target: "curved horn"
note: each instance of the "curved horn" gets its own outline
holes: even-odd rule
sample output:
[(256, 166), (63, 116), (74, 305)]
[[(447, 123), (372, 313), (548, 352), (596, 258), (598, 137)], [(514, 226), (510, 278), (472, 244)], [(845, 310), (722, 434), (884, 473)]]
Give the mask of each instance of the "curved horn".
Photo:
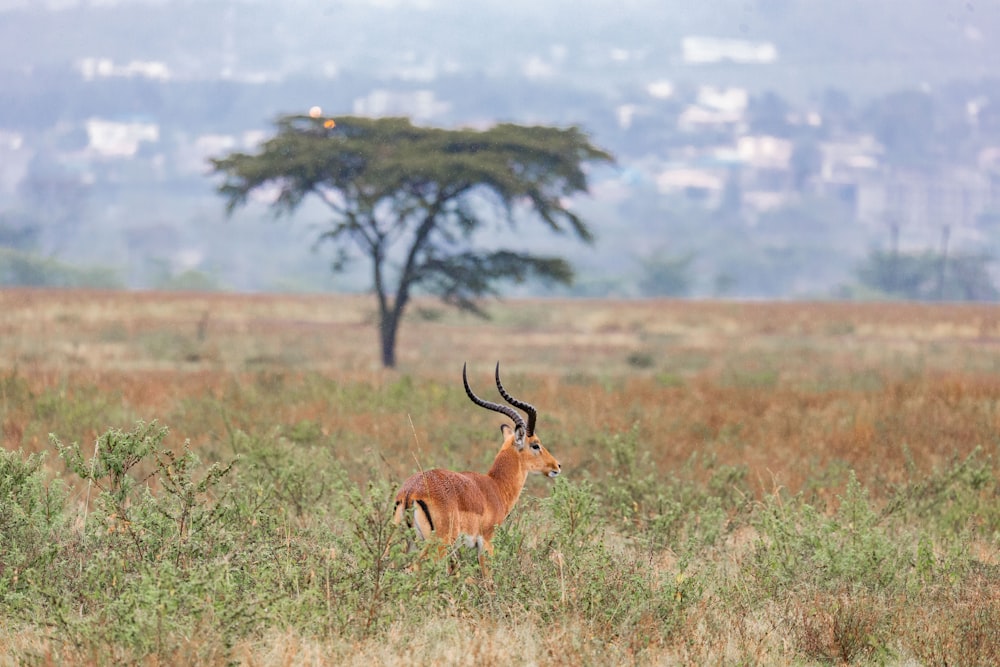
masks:
[(470, 399), (478, 406), (506, 415), (518, 426), (525, 430), (526, 434), (531, 431), (526, 427), (523, 417), (511, 408), (484, 400), (475, 395), (471, 389), (468, 381), (466, 368), (467, 364), (463, 364), (463, 381), (466, 392)]
[(533, 436), (537, 415), (537, 411), (531, 404), (514, 398), (505, 390), (501, 382), (499, 367), (499, 360), (496, 366), (496, 383), (500, 394), (510, 404), (526, 412), (528, 416), (526, 431), (526, 436)]

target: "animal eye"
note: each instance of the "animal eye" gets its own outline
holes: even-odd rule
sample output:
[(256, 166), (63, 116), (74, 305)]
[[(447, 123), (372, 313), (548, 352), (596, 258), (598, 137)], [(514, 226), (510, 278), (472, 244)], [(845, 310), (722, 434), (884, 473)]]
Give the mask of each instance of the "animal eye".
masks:
[(532, 443), (531, 446), (532, 449), (536, 451), (540, 451), (541, 447), (539, 443)]

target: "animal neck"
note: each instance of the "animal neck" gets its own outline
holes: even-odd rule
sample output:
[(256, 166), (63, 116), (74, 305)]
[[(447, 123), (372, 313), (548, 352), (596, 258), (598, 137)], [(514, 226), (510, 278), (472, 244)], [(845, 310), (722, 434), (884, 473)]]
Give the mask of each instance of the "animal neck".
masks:
[(505, 515), (509, 513), (518, 499), (526, 481), (527, 471), (523, 466), (517, 452), (511, 447), (507, 446), (502, 448), (498, 453), (487, 475), (495, 481), (506, 507)]

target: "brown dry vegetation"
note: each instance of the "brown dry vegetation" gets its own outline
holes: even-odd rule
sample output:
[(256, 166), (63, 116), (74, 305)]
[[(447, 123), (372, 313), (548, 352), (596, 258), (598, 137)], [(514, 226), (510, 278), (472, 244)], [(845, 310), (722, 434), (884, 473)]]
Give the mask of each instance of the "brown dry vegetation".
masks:
[[(227, 432), (286, 433), (297, 424), (315, 424), (358, 484), (377, 466), (389, 479), (402, 479), (419, 465), (485, 469), (494, 454), (496, 418), (469, 407), (459, 380), (462, 362), (469, 361), (472, 386), (488, 392), (494, 361), (501, 360), (507, 386), (540, 407), (539, 432), (569, 478), (609, 484), (610, 438), (631, 433), (642, 450), (630, 469), (714, 489), (722, 470), (742, 471), (734, 490), (762, 509), (796, 496), (830, 517), (837, 512), (854, 475), (876, 510), (890, 514), (894, 503), (919, 502), (934, 475), (973, 455), (986, 459), (993, 478), (983, 494), (986, 504), (998, 502), (995, 460), (1000, 446), (1000, 308), (987, 306), (862, 303), (780, 303), (514, 300), (491, 304), (488, 322), (417, 301), (401, 329), (397, 371), (379, 369), (373, 305), (367, 296), (293, 296), (9, 290), (0, 295), (0, 425), (7, 450), (50, 451), (49, 432), (68, 442), (92, 443), (104, 430), (154, 418), (170, 427), (173, 447), (187, 439), (210, 459), (223, 458)], [(908, 599), (894, 592), (793, 586), (767, 600), (731, 599), (722, 613), (712, 593), (726, 587), (715, 580), (702, 581), (698, 600), (687, 599), (676, 630), (658, 636), (656, 628), (598, 634), (589, 623), (563, 617), (542, 634), (536, 614), (517, 622), (443, 614), (416, 624), (410, 619), (392, 620), (376, 638), (338, 641), (280, 628), (238, 642), (226, 656), (182, 647), (150, 659), (257, 664), (453, 663), (502, 664), (514, 644), (520, 661), (547, 664), (639, 662), (727, 663), (880, 662), (888, 658), (940, 665), (977, 646), (981, 656), (998, 655), (1000, 537), (991, 517), (972, 516), (965, 544), (975, 567), (951, 586), (936, 580)], [(700, 555), (704, 562), (681, 563), (669, 548), (654, 555), (665, 580), (714, 570), (738, 578), (761, 541), (759, 524), (730, 515), (725, 538)], [(103, 662), (85, 653), (52, 654), (40, 636), (0, 632), (0, 643), (54, 661)], [(609, 519), (634, 525), (605, 539), (626, 541), (659, 511), (636, 492), (635, 515), (614, 517), (618, 509), (601, 508)], [(527, 495), (546, 496), (550, 486), (533, 479)], [(38, 407), (52, 399), (77, 409)], [(318, 391), (316, 382), (335, 383), (336, 391)], [(33, 400), (15, 400), (12, 393), (28, 391)]]
[[(499, 359), (515, 387), (530, 375), (532, 401), (543, 407), (546, 440), (572, 470), (592, 466), (592, 433), (627, 431), (635, 422), (661, 470), (673, 470), (693, 456), (711, 457), (723, 465), (748, 465), (762, 492), (779, 485), (797, 491), (835, 460), (853, 469), (876, 490), (901, 479), (910, 465), (925, 471), (997, 440), (1000, 429), (1000, 311), (996, 306), (828, 303), (751, 303), (656, 301), (522, 301), (497, 303), (486, 321), (419, 303), (403, 328), (398, 371), (379, 369), (371, 300), (364, 296), (288, 296), (11, 290), (0, 291), (0, 367), (26, 379), (33, 390), (95, 393), (120, 402), (123, 420), (170, 416), (171, 430), (196, 442), (220, 424), (186, 423), (185, 405), (193, 396), (220, 396), (261, 373), (281, 374), (283, 387), (294, 387), (296, 374), (319, 373), (337, 380), (382, 386), (403, 374), (434, 382), (433, 391), (449, 393), (431, 412), (388, 419), (381, 413), (357, 413), (357, 405), (337, 406), (307, 395), (284, 401), (278, 391), (264, 418), (280, 425), (311, 419), (332, 429), (378, 435), (372, 443), (407, 470), (413, 461), (397, 455), (415, 442), (410, 419), (427, 449), (467, 412), (458, 378), (462, 362), (469, 361), (475, 383), (487, 389), (493, 362)], [(30, 415), (5, 414), (4, 445), (33, 451), (46, 446), (47, 430), (33, 430)], [(110, 424), (95, 423), (91, 432), (60, 435), (90, 442)], [(481, 461), (481, 452), (469, 452), (469, 462)]]

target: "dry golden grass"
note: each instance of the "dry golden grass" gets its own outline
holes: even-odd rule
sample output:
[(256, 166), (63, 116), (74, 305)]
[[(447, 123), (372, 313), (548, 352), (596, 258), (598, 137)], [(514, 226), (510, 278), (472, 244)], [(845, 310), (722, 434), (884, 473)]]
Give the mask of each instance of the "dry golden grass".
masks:
[[(458, 378), (462, 362), (469, 360), (473, 384), (487, 390), (493, 363), (499, 358), (512, 387), (522, 387), (530, 376), (530, 399), (541, 408), (540, 429), (568, 469), (594, 467), (593, 433), (623, 432), (637, 422), (643, 442), (649, 443), (661, 470), (673, 470), (694, 456), (711, 457), (720, 464), (747, 465), (762, 492), (781, 486), (796, 492), (835, 459), (856, 470), (865, 483), (878, 486), (899, 481), (910, 465), (923, 472), (981, 445), (994, 446), (1000, 429), (1000, 309), (990, 305), (523, 300), (494, 303), (489, 322), (444, 309), (434, 301), (417, 301), (401, 330), (398, 371), (380, 369), (372, 301), (368, 296), (297, 296), (76, 291), (0, 290), (0, 369), (14, 370), (36, 390), (57, 387), (70, 396), (75, 392), (108, 394), (131, 416), (169, 419), (173, 431), (198, 443), (200, 428), (222, 429), (221, 423), (189, 423), (183, 405), (194, 396), (223, 395), (248, 375), (317, 373), (342, 381), (360, 381), (379, 386), (404, 374), (441, 384), (455, 402), (438, 402), (429, 412), (413, 416), (360, 413), (308, 397), (273, 401), (267, 418), (278, 424), (310, 419), (344, 431), (369, 432), (389, 454), (414, 442), (411, 418), (428, 459), (463, 399)], [(6, 446), (44, 448), (47, 433), (25, 433), (29, 415), (6, 414), (2, 426)], [(92, 432), (72, 435), (87, 441), (108, 425), (95, 423)], [(481, 465), (483, 454), (470, 451), (468, 465)], [(407, 473), (413, 458), (403, 456), (398, 474)], [(817, 493), (835, 494), (838, 488), (818, 488)]]
[[(779, 303), (569, 300), (519, 300), (490, 304), (491, 321), (448, 310), (434, 301), (416, 301), (400, 333), (400, 372), (453, 376), (456, 360), (505, 360), (512, 371), (561, 376), (577, 372), (617, 376), (634, 374), (639, 367), (684, 374), (718, 372), (736, 360), (748, 373), (772, 369), (783, 379), (816, 379), (824, 371), (816, 363), (843, 372), (889, 367), (895, 370), (996, 370), (1000, 352), (1000, 313), (995, 306), (862, 303)], [(337, 373), (379, 372), (373, 300), (365, 295), (316, 296), (25, 290), (0, 290), (0, 365), (24, 369), (173, 370), (245, 371), (271, 365)]]

